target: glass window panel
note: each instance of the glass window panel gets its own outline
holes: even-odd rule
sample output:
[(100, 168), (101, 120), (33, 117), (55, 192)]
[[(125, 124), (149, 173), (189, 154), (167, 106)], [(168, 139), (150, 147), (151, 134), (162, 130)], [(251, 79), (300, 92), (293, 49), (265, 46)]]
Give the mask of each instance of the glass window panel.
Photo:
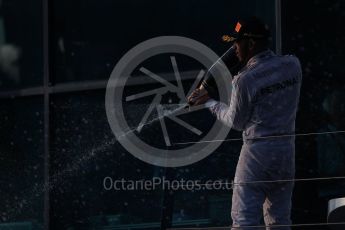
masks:
[[(138, 0), (120, 1), (101, 1), (91, 0), (85, 1), (77, 0), (72, 2), (65, 0), (53, 1), (53, 25), (52, 54), (54, 58), (53, 83), (57, 83), (73, 81), (100, 80), (107, 80), (114, 66), (126, 52), (139, 43), (153, 37), (171, 35), (189, 37), (205, 44), (220, 54), (224, 53), (227, 48), (221, 41), (221, 36), (225, 33), (231, 31), (238, 17), (252, 15), (258, 15), (270, 24), (273, 36), (275, 33), (274, 16), (274, 1), (254, 1), (246, 0), (241, 2), (220, 0), (210, 2), (197, 0), (185, 1), (181, 0), (173, 1), (162, 1), (154, 0), (142, 1)], [(275, 38), (271, 47), (275, 47)], [(247, 5), (251, 6), (249, 11)]]
[(43, 52), (42, 31), (42, 1), (40, 0), (27, 1), (23, 0), (2, 0), (0, 3), (0, 90), (7, 90), (42, 85), (43, 81), (43, 60), (42, 56)]
[[(43, 98), (37, 97), (29, 97), (27, 98), (1, 99), (0, 108), (0, 133), (1, 137), (0, 146), (0, 150), (1, 154), (0, 159), (0, 184), (0, 197), (1, 201), (0, 214), (1, 220), (0, 229), (5, 229), (6, 226), (18, 226), (22, 225), (28, 228), (31, 226), (35, 229), (42, 227), (43, 219), (44, 180), (44, 165), (43, 142)], [(12, 225), (9, 225), (13, 222), (16, 222)]]
[(151, 229), (160, 229), (163, 196), (163, 191), (158, 189), (150, 190), (131, 188), (132, 181), (151, 180), (154, 175), (164, 175), (165, 171), (163, 168), (155, 167), (145, 163), (135, 158), (129, 153), (116, 141), (108, 123), (105, 112), (104, 90), (81, 93), (54, 95), (52, 99), (52, 148), (50, 177), (55, 187), (51, 190), (51, 229), (86, 229), (106, 227), (116, 227), (120, 229), (127, 229), (134, 226), (138, 229), (143, 229), (147, 225)]

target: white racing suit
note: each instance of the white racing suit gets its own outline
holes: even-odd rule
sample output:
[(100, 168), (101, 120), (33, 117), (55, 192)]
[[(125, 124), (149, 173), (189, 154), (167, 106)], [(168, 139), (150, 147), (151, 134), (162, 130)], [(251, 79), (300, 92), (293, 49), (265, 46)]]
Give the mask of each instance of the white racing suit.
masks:
[[(256, 55), (249, 60), (247, 64), (234, 78), (232, 82), (233, 87), (231, 97), (230, 106), (210, 99), (206, 104), (217, 119), (236, 130), (243, 131), (243, 144), (235, 174), (231, 213), (234, 229), (251, 229), (244, 226), (260, 225), (263, 215), (266, 226), (273, 225), (287, 225), (291, 224), (290, 216), (292, 191), (294, 186), (293, 182), (285, 182), (273, 183), (264, 181), (289, 180), (294, 179), (295, 165), (294, 156), (295, 150), (294, 141), (295, 121), (302, 79), (301, 67), (298, 59), (291, 55), (282, 56), (276, 55), (271, 51), (267, 50)], [(291, 227), (268, 227), (265, 229), (291, 229)], [(282, 135), (285, 137), (269, 137)]]

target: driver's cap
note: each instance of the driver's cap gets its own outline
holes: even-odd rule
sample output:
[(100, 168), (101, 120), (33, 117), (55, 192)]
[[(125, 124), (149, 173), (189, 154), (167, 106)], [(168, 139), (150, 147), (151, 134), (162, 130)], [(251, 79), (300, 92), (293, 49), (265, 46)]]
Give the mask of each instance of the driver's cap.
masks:
[(270, 32), (269, 27), (256, 17), (252, 17), (247, 19), (242, 19), (237, 22), (235, 26), (234, 31), (226, 35), (222, 35), (222, 40), (225, 42), (233, 42), (237, 40), (245, 38), (262, 39), (268, 39), (270, 36)]

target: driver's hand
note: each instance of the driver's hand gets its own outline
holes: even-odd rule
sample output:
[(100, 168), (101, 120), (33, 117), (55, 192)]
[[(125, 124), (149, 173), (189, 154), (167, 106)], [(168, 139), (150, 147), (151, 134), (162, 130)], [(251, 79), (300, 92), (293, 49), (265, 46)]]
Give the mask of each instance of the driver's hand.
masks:
[(188, 102), (189, 105), (194, 106), (200, 105), (205, 103), (206, 101), (210, 99), (210, 98), (206, 90), (204, 89), (197, 89), (193, 91), (191, 95), (187, 98)]

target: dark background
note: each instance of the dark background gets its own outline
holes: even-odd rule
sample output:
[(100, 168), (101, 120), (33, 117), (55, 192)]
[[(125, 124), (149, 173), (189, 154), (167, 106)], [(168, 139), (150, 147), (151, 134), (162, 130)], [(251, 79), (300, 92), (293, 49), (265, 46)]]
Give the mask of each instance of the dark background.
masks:
[[(203, 43), (220, 55), (229, 47), (219, 41), (223, 34), (231, 31), (238, 17), (257, 15), (270, 25), (273, 36), (275, 32), (275, 0), (226, 1), (222, 0), (209, 1), (203, 0), (176, 1), (138, 0), (72, 0), (49, 1), (49, 84), (43, 86), (43, 25), (42, 0), (2, 0), (0, 7), (0, 136), (0, 229), (6, 229), (13, 224), (24, 229), (42, 229), (45, 223), (52, 229), (159, 229), (168, 226), (230, 226), (231, 190), (197, 191), (164, 191), (160, 189), (153, 191), (106, 191), (103, 187), (103, 179), (108, 176), (114, 179), (139, 180), (165, 176), (170, 179), (232, 181), (242, 142), (225, 142), (207, 158), (188, 166), (168, 169), (147, 164), (132, 156), (114, 138), (106, 117), (104, 100), (106, 83), (115, 65), (125, 53), (137, 44), (153, 37), (171, 35), (188, 37)], [(344, 130), (344, 49), (345, 31), (342, 26), (345, 19), (345, 2), (324, 0), (283, 0), (281, 8), (282, 54), (295, 54), (300, 59), (303, 70), (303, 79), (299, 109), (296, 124), (296, 133), (315, 133), (296, 137), (296, 178), (321, 178), (345, 176), (345, 134), (314, 134), (320, 132)], [(345, 195), (345, 181), (340, 179), (330, 179), (300, 182), (296, 182), (293, 201), (292, 218), (294, 224), (327, 222), (327, 200)], [(151, 142), (161, 142), (159, 124), (154, 124), (145, 131)], [(128, 114), (142, 115), (146, 105), (135, 103), (128, 107)], [(154, 83), (130, 86), (132, 91), (155, 88)], [(207, 129), (207, 122), (213, 118), (205, 112), (199, 118)], [(329, 229), (324, 226), (295, 227), (292, 229)], [(171, 133), (172, 138), (185, 137), (179, 130)], [(49, 103), (43, 99), (44, 90), (49, 90)], [(49, 122), (45, 121), (44, 108), (49, 108)], [(49, 156), (49, 173), (44, 168), (44, 161)], [(240, 137), (240, 133), (231, 131), (228, 138)], [(45, 140), (44, 129), (49, 123), (49, 134)], [(49, 174), (50, 187), (44, 187), (44, 182)], [(159, 66), (156, 72), (169, 72), (164, 67)], [(44, 151), (44, 145), (49, 141), (49, 153)], [(275, 49), (276, 41), (274, 35), (271, 48)], [(44, 213), (49, 213), (49, 223), (44, 217)], [(44, 203), (44, 197), (49, 195), (49, 202)], [(188, 64), (185, 70), (194, 70)]]

